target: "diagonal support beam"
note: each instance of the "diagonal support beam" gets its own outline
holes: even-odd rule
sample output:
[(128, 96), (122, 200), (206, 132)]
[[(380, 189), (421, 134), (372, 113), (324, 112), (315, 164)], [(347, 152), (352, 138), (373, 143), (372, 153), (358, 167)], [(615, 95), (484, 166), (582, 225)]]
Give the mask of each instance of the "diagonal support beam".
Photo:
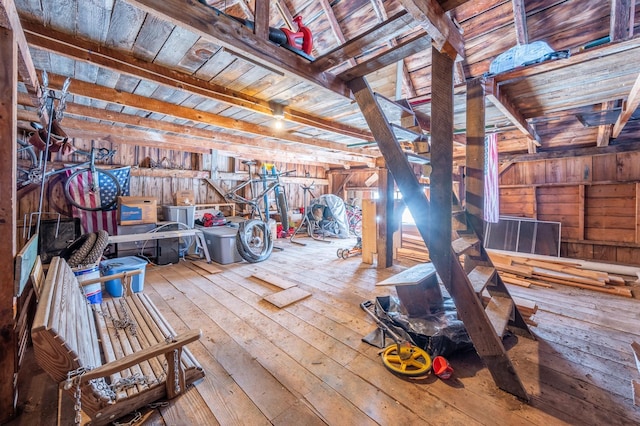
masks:
[(520, 113), (513, 104), (510, 98), (500, 90), (500, 85), (492, 78), (490, 78), (485, 80), (484, 84), (486, 97), (524, 134), (533, 140), (533, 144), (539, 147), (541, 139), (535, 130)]
[(613, 128), (612, 137), (617, 138), (632, 115), (640, 105), (640, 74), (639, 74), (624, 104), (623, 109), (615, 124)]
[(269, 41), (258, 38), (248, 29), (225, 15), (218, 15), (211, 9), (194, 0), (126, 0), (126, 2), (150, 14), (189, 30), (206, 40), (224, 47), (237, 56), (288, 77), (302, 78), (324, 89), (328, 89), (340, 95), (348, 98), (350, 94), (345, 84), (334, 75), (322, 72), (318, 72), (310, 65), (309, 61), (294, 53), (279, 47)]
[(436, 0), (399, 0), (405, 8), (424, 29), (430, 35), (437, 50), (445, 53), (453, 59), (458, 55), (463, 59), (465, 58), (464, 45), (464, 40), (458, 29)]
[[(32, 59), (28, 45), (15, 4), (14, 0), (0, 0), (0, 27), (10, 29), (13, 33), (14, 38), (18, 48), (18, 74), (25, 85), (29, 94), (31, 95), (31, 104), (37, 108), (39, 105), (39, 98), (41, 94), (39, 79)], [(41, 122), (46, 125), (48, 119), (46, 116), (41, 118)]]

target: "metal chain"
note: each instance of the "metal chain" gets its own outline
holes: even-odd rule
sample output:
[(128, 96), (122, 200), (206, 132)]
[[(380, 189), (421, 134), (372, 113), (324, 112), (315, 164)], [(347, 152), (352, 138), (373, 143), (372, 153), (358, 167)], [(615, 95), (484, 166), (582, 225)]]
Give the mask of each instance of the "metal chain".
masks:
[(174, 353), (174, 389), (176, 394), (180, 394), (181, 390), (179, 378), (179, 352), (177, 349), (173, 351)]
[(92, 310), (100, 315), (104, 318), (112, 322), (113, 326), (117, 329), (129, 329), (129, 333), (133, 336), (137, 336), (137, 325), (135, 321), (131, 319), (128, 313), (128, 309), (125, 302), (121, 298), (120, 302), (122, 319), (115, 318), (107, 312), (103, 311), (96, 306), (98, 304), (90, 304)]
[(88, 371), (93, 367), (79, 367), (78, 369), (67, 372), (67, 378), (64, 385), (64, 389), (68, 390), (75, 385), (74, 397), (75, 399), (74, 408), (75, 412), (75, 416), (74, 420), (76, 425), (80, 425), (82, 421), (81, 411), (82, 409), (82, 404), (81, 399), (82, 393), (80, 383), (81, 382), (80, 378)]
[(130, 421), (126, 422), (113, 422), (112, 424), (115, 426), (131, 426), (135, 424), (142, 419), (142, 415), (139, 411), (135, 411), (134, 416)]

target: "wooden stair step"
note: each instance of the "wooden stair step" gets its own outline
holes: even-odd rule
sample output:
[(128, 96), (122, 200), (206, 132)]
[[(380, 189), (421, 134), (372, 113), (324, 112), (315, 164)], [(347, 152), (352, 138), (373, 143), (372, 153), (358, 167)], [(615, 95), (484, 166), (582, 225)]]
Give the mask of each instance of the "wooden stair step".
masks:
[(462, 230), (466, 230), (468, 227), (467, 222), (466, 213), (459, 205), (453, 205), (452, 208), (452, 228), (457, 231)]
[(513, 302), (510, 298), (497, 296), (493, 296), (485, 309), (486, 314), (496, 333), (500, 337), (502, 337), (506, 329), (508, 323), (512, 315), (513, 307)]
[(494, 267), (488, 266), (476, 266), (468, 275), (469, 280), (476, 294), (480, 295), (487, 285), (492, 279), (494, 276), (496, 271)]
[(421, 131), (418, 132), (394, 123), (390, 123), (391, 127), (395, 135), (398, 140), (404, 140), (413, 142), (414, 141), (419, 140), (427, 135), (423, 135)]
[(413, 110), (408, 107), (390, 99), (378, 93), (374, 93), (374, 97), (376, 101), (384, 113), (384, 114), (388, 121), (396, 121), (400, 122), (401, 118), (409, 115), (414, 116)]
[(459, 238), (452, 242), (452, 247), (455, 253), (459, 256), (468, 252), (473, 250), (471, 249), (476, 249), (479, 242), (479, 240), (475, 234), (476, 233), (470, 234), (462, 234)]
[(405, 150), (405, 154), (409, 162), (419, 164), (430, 164), (431, 162), (430, 156), (422, 154), (417, 154), (412, 152), (406, 151)]

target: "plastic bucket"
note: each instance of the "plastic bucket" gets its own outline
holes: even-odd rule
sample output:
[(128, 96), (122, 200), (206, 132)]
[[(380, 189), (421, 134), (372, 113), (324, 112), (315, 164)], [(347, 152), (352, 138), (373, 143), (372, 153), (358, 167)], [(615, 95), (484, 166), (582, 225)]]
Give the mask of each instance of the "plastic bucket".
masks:
[[(95, 265), (90, 267), (84, 268), (79, 268), (74, 270), (74, 273), (78, 281), (81, 285), (85, 281), (100, 278), (100, 269), (98, 265)], [(101, 282), (96, 283), (88, 285), (82, 287), (85, 294), (90, 304), (97, 304), (102, 302)]]
[[(123, 272), (128, 272), (137, 270), (141, 270), (142, 274), (131, 276), (131, 286), (133, 292), (142, 292), (144, 285), (144, 278), (147, 261), (135, 256), (126, 257), (111, 259), (100, 262), (103, 277), (104, 276), (114, 275)], [(113, 297), (122, 297), (124, 294), (124, 290), (121, 279), (113, 279), (105, 282), (106, 291)]]

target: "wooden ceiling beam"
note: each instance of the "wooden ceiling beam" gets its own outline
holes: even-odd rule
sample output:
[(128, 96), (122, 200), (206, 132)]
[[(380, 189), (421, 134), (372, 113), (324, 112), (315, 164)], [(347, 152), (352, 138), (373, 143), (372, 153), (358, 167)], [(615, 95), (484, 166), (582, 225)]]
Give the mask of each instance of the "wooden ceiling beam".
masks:
[(285, 3), (284, 0), (277, 0), (275, 5), (288, 28), (292, 31), (298, 30), (294, 26), (293, 16), (292, 15)]
[[(116, 144), (133, 145), (195, 153), (210, 153), (212, 149), (232, 157), (248, 159), (268, 159), (272, 161), (281, 161), (302, 164), (325, 165), (337, 165), (341, 166), (346, 163), (339, 161), (334, 162), (317, 151), (311, 154), (303, 154), (289, 151), (285, 149), (273, 150), (268, 150), (261, 147), (248, 145), (240, 150), (236, 149), (239, 145), (222, 140), (212, 140), (204, 138), (193, 138), (159, 133), (102, 123), (91, 122), (66, 116), (63, 123), (65, 130), (70, 137), (82, 139), (101, 140)], [(18, 112), (18, 119), (29, 121), (34, 117), (35, 113), (22, 110)]]
[[(87, 117), (91, 119), (122, 124), (126, 125), (179, 134), (187, 137), (208, 139), (213, 142), (226, 144), (222, 147), (228, 150), (232, 148), (227, 145), (232, 144), (233, 151), (241, 151), (244, 147), (249, 146), (273, 152), (284, 151), (294, 154), (311, 155), (309, 154), (321, 155), (328, 163), (337, 164), (345, 162), (359, 163), (363, 161), (367, 163), (371, 160), (357, 155), (353, 155), (307, 147), (297, 144), (283, 144), (278, 142), (229, 134), (212, 130), (204, 129), (193, 126), (181, 125), (165, 121), (146, 118), (134, 115), (67, 102), (65, 116)], [(26, 95), (20, 93), (18, 99), (21, 104), (25, 102)], [(151, 132), (148, 138), (150, 142), (154, 140), (156, 132)], [(66, 119), (62, 124), (63, 129), (66, 125)]]
[(400, 2), (413, 17), (425, 30), (433, 40), (433, 44), (439, 52), (445, 53), (455, 60), (456, 55), (463, 59), (465, 57), (463, 37), (456, 26), (436, 0), (400, 0)]
[(533, 127), (529, 124), (516, 108), (511, 100), (504, 92), (500, 91), (500, 86), (493, 78), (489, 78), (484, 81), (485, 92), (486, 96), (494, 105), (500, 111), (523, 133), (528, 137), (532, 139), (533, 144), (537, 146), (541, 146), (540, 142), (540, 138)]
[(363, 77), (389, 65), (393, 64), (406, 57), (431, 47), (431, 38), (424, 34), (420, 34), (409, 39), (397, 44), (397, 46), (367, 60), (337, 75), (345, 81), (349, 81), (359, 77)]
[(344, 44), (317, 58), (312, 64), (315, 69), (319, 72), (325, 71), (364, 53), (374, 47), (394, 38), (407, 31), (413, 23), (413, 18), (405, 11), (401, 11), (385, 21), (375, 26), (368, 31), (350, 40)]
[[(183, 73), (152, 63), (144, 61), (131, 55), (59, 32), (28, 21), (24, 21), (25, 34), (29, 44), (38, 48), (82, 62), (91, 63), (110, 70), (150, 81), (162, 85), (206, 97), (229, 105), (265, 115), (271, 117), (273, 113), (269, 102)], [(351, 137), (367, 140), (374, 140), (369, 131), (308, 114), (285, 106), (283, 109), (285, 120), (300, 124)]]
[(446, 12), (455, 8), (470, 1), (471, 0), (438, 0), (438, 2), (444, 11)]
[[(289, 131), (279, 131), (270, 127), (258, 125), (204, 111), (194, 109), (109, 88), (73, 79), (70, 85), (70, 93), (88, 98), (131, 107), (206, 124), (225, 129), (257, 135), (263, 137), (272, 138), (352, 154), (371, 155), (362, 149), (354, 149), (346, 147), (346, 145), (321, 139), (298, 136)], [(50, 81), (52, 87), (61, 87), (65, 78), (59, 75), (51, 74)]]
[(350, 98), (350, 92), (344, 83), (332, 74), (317, 71), (308, 60), (288, 50), (277, 46), (269, 41), (258, 38), (247, 28), (227, 16), (214, 13), (212, 9), (206, 7), (195, 0), (126, 0), (127, 2), (144, 11), (193, 32), (206, 40), (221, 46), (238, 57), (246, 59), (265, 68), (282, 74), (289, 77), (301, 78), (314, 84), (324, 90), (328, 89), (339, 95)]
[[(270, 18), (269, 8), (270, 0), (255, 0), (254, 34), (260, 39), (269, 40), (269, 16)], [(239, 3), (244, 5), (244, 8), (248, 9), (248, 6), (241, 0)], [(250, 21), (253, 16), (249, 16)]]
[(563, 148), (551, 151), (545, 151), (534, 154), (499, 154), (499, 159), (500, 163), (512, 161), (516, 163), (549, 159), (570, 158), (575, 157), (627, 152), (636, 152), (640, 151), (640, 145), (636, 141), (613, 145), (609, 145), (605, 147), (590, 147), (570, 149)]
[(632, 115), (640, 106), (640, 74), (639, 74), (626, 100), (623, 104), (623, 108), (616, 122), (613, 127), (612, 137), (617, 138)]
[[(327, 0), (318, 0), (324, 12), (332, 32), (337, 41), (339, 45), (345, 45), (346, 40), (337, 20), (334, 14), (331, 6)], [(348, 62), (352, 67), (356, 65), (355, 59), (351, 58)]]

